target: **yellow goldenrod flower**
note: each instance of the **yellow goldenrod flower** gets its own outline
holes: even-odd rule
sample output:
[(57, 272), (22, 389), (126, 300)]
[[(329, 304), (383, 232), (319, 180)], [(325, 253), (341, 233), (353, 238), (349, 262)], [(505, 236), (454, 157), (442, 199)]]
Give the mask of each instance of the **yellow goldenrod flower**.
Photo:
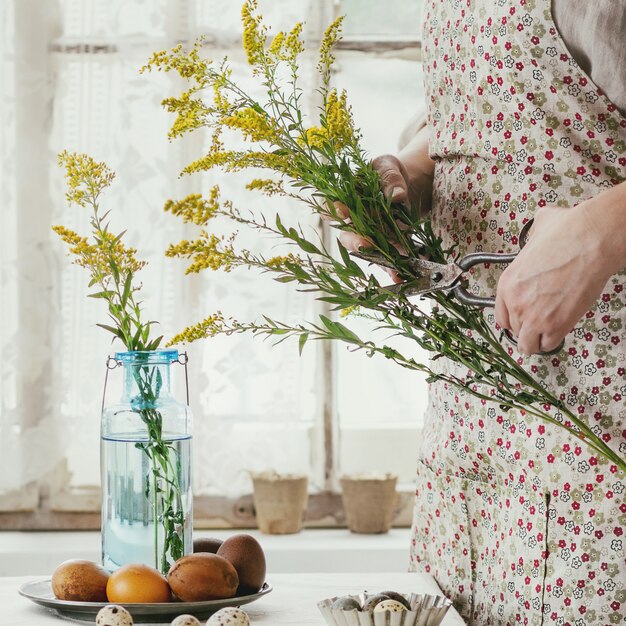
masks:
[(243, 4), (241, 13), (243, 28), (243, 46), (247, 56), (248, 62), (251, 66), (259, 65), (263, 61), (266, 36), (265, 30), (261, 22), (260, 16), (256, 15), (257, 8), (257, 0), (248, 0)]
[(286, 35), (284, 31), (280, 31), (274, 37), (270, 46), (268, 50), (268, 56), (277, 61), (283, 58), (282, 52), (285, 41)]
[(192, 194), (179, 201), (168, 200), (165, 205), (164, 210), (182, 218), (185, 223), (192, 223), (201, 226), (205, 226), (218, 212), (220, 208), (219, 199), (219, 186), (214, 186), (211, 190), (208, 199), (204, 199), (201, 194)]
[(319, 52), (318, 70), (322, 76), (323, 83), (327, 86), (330, 76), (330, 69), (335, 59), (331, 52), (333, 48), (340, 36), (342, 24), (345, 16), (340, 16), (331, 23), (326, 30), (322, 39)]
[(271, 153), (261, 152), (248, 152), (238, 163), (234, 164), (232, 171), (250, 167), (255, 167), (268, 169), (285, 174), (292, 177), (296, 175), (295, 171), (289, 157)]
[(224, 238), (202, 231), (199, 239), (190, 242), (186, 240), (170, 245), (166, 252), (166, 256), (192, 259), (192, 263), (186, 270), (185, 274), (198, 273), (205, 269), (217, 270), (222, 269), (226, 272), (230, 272), (237, 258), (232, 245), (232, 235), (228, 243), (224, 244)]
[(272, 269), (281, 270), (288, 269), (286, 264), (291, 264), (302, 265), (302, 259), (298, 256), (290, 253), (285, 256), (278, 256), (270, 258), (265, 261), (265, 266)]
[(193, 162), (183, 169), (183, 173), (188, 174), (209, 170), (215, 167), (222, 167), (225, 171), (230, 172), (240, 171), (247, 168), (255, 167), (268, 169), (285, 174), (292, 177), (296, 175), (293, 166), (288, 157), (276, 154), (259, 151), (250, 151), (246, 152), (236, 151), (219, 151), (217, 152), (210, 152), (205, 156)]
[(246, 108), (235, 111), (232, 115), (221, 119), (221, 123), (225, 126), (229, 128), (240, 130), (245, 138), (255, 141), (262, 141), (275, 142), (279, 136), (275, 125), (270, 121), (270, 117), (259, 112), (252, 108)]
[(226, 94), (229, 88), (230, 78), (233, 70), (226, 65), (226, 58), (218, 71), (213, 71), (210, 75), (211, 87), (213, 91), (213, 99), (215, 112), (224, 114), (228, 114), (232, 110), (234, 106), (229, 100)]
[(98, 253), (97, 264), (101, 271), (101, 275), (112, 275), (111, 262), (116, 266), (120, 274), (135, 273), (142, 269), (148, 263), (145, 261), (139, 261), (136, 257), (137, 249), (130, 247), (126, 247), (117, 236), (109, 232), (102, 234), (102, 241), (96, 247)]
[(285, 59), (295, 63), (297, 57), (304, 49), (303, 43), (300, 37), (303, 29), (303, 23), (298, 21), (286, 38), (284, 43)]
[(232, 105), (224, 94), (224, 81), (215, 80), (212, 85), (213, 90), (214, 94), (214, 105), (216, 110), (222, 113), (226, 113), (230, 111), (232, 107)]
[(269, 179), (254, 179), (245, 185), (248, 190), (258, 190), (269, 196), (280, 195), (285, 195), (285, 190), (282, 183), (280, 181)]
[(168, 134), (171, 139), (182, 135), (187, 132), (203, 126), (210, 112), (201, 99), (193, 96), (198, 90), (195, 88), (181, 94), (178, 98), (173, 97), (164, 99), (161, 104), (170, 112), (177, 113), (177, 116)]
[(58, 156), (59, 165), (63, 166), (66, 172), (65, 176), (68, 189), (66, 196), (69, 203), (75, 203), (83, 207), (96, 198), (102, 190), (110, 185), (114, 179), (115, 175), (105, 163), (96, 161), (88, 155), (80, 153), (70, 153), (63, 151)]
[(169, 346), (180, 343), (189, 343), (202, 338), (211, 337), (226, 331), (222, 313), (218, 311), (201, 322), (187, 328), (180, 333), (174, 336), (167, 344)]
[(326, 129), (316, 126), (310, 128), (306, 130), (306, 134), (304, 138), (305, 143), (312, 148), (322, 148), (329, 139)]
[(338, 148), (355, 143), (355, 131), (350, 108), (347, 104), (347, 96), (345, 90), (338, 96), (337, 90), (333, 89), (329, 93), (327, 97), (325, 109), (326, 119), (326, 127), (330, 138)]
[(106, 283), (113, 275), (113, 270), (111, 266), (113, 264), (120, 275), (137, 272), (145, 266), (147, 262), (136, 260), (136, 249), (124, 246), (113, 234), (106, 232), (102, 233), (98, 241), (94, 244), (89, 244), (87, 239), (62, 226), (53, 226), (52, 230), (60, 236), (62, 240), (70, 246), (69, 252), (76, 256), (74, 263), (89, 270), (91, 277), (101, 283)]
[(342, 318), (350, 315), (354, 313), (359, 312), (358, 311), (360, 307), (357, 305), (353, 305), (343, 309), (340, 311), (340, 315)]
[(141, 68), (140, 72), (151, 71), (154, 69), (165, 72), (176, 71), (182, 78), (195, 80), (199, 87), (203, 87), (207, 85), (209, 78), (208, 70), (211, 64), (210, 60), (205, 59), (200, 56), (200, 49), (201, 51), (204, 39), (200, 38), (194, 44), (191, 50), (187, 52), (183, 50), (182, 44), (177, 45), (169, 51), (160, 51), (153, 54), (151, 58), (145, 66)]
[(187, 174), (191, 174), (196, 172), (207, 171), (215, 167), (223, 167), (227, 168), (238, 161), (243, 153), (235, 151), (211, 151), (206, 155), (191, 163), (183, 169), (183, 173)]
[(79, 235), (75, 232), (61, 225), (52, 226), (52, 230), (59, 235), (64, 242), (71, 246), (76, 247), (87, 244), (87, 239)]

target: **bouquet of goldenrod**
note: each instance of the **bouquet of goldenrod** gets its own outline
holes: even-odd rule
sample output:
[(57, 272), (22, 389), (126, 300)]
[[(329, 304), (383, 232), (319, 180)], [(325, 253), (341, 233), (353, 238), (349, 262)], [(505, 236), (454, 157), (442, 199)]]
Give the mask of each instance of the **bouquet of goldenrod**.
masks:
[[(267, 179), (253, 179), (247, 186), (269, 195), (287, 196), (306, 204), (313, 212), (333, 222), (337, 230), (350, 232), (369, 242), (370, 251), (394, 269), (407, 287), (418, 278), (413, 261), (425, 257), (437, 263), (447, 263), (453, 251), (445, 249), (416, 204), (395, 204), (383, 194), (378, 174), (360, 145), (360, 134), (354, 123), (346, 92), (330, 88), (333, 48), (340, 35), (342, 18), (337, 19), (326, 29), (319, 51), (318, 71), (321, 77), (319, 117), (313, 122), (303, 114), (302, 93), (298, 83), (299, 61), (304, 50), (301, 22), (290, 31), (271, 35), (257, 10), (256, 0), (249, 0), (242, 6), (243, 44), (252, 73), (264, 87), (265, 100), (257, 100), (239, 86), (226, 59), (218, 64), (203, 58), (201, 40), (186, 52), (181, 46), (155, 54), (145, 69), (177, 72), (190, 86), (181, 96), (164, 99), (165, 108), (176, 115), (170, 134), (172, 138), (203, 128), (212, 132), (209, 152), (183, 169), (188, 174), (220, 168), (230, 173), (259, 167), (272, 173)], [(354, 260), (338, 240), (336, 254), (321, 240), (312, 240), (298, 224), (288, 224), (278, 215), (272, 220), (239, 211), (229, 200), (221, 201), (218, 187), (213, 188), (208, 198), (196, 195), (167, 203), (165, 209), (201, 228), (197, 239), (172, 245), (166, 254), (191, 260), (187, 273), (208, 269), (229, 271), (239, 265), (271, 273), (280, 282), (297, 282), (303, 290), (319, 292), (321, 299), (344, 313), (355, 312), (374, 321), (376, 327), (414, 342), (437, 357), (444, 356), (462, 366), (467, 376), (439, 372), (390, 346), (361, 338), (343, 323), (322, 315), (317, 322), (290, 325), (265, 317), (248, 323), (225, 317), (218, 311), (173, 338), (172, 342), (189, 341), (211, 336), (241, 332), (298, 338), (301, 351), (308, 340), (335, 339), (365, 351), (370, 356), (379, 354), (407, 368), (427, 373), (430, 381), (441, 380), (464, 389), (479, 399), (498, 402), (502, 408), (519, 410), (567, 429), (624, 471), (626, 460), (616, 453), (554, 394), (526, 371), (508, 352), (480, 309), (465, 306), (441, 291), (426, 296), (433, 306), (424, 306), (409, 300), (410, 291), (401, 285), (386, 287)], [(292, 243), (296, 251), (286, 256), (268, 258), (247, 249), (237, 249), (235, 235), (225, 239), (211, 232), (211, 221), (217, 216), (225, 216), (237, 223)], [(223, 137), (234, 129), (248, 142), (246, 149), (228, 149)], [(337, 210), (336, 202), (349, 207), (349, 218)]]

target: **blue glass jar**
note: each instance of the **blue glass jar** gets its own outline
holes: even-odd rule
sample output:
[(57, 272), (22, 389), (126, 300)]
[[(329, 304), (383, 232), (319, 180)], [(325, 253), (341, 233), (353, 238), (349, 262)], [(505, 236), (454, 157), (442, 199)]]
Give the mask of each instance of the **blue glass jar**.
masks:
[(144, 563), (166, 573), (175, 560), (192, 551), (192, 505), (191, 470), (192, 417), (189, 406), (173, 397), (170, 385), (170, 368), (173, 363), (180, 362), (178, 350), (117, 352), (110, 369), (121, 368), (123, 372), (123, 393), (120, 402), (110, 405), (103, 404), (101, 428), (102, 540), (103, 566), (112, 571), (127, 563)]

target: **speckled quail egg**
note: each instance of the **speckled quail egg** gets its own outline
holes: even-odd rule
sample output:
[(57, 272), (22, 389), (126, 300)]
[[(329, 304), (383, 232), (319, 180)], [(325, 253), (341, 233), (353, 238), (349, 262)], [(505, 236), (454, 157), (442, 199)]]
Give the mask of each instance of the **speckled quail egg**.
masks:
[(351, 596), (344, 596), (336, 599), (331, 606), (331, 609), (336, 610), (355, 610), (360, 611), (361, 607), (360, 602), (355, 597)]
[(171, 623), (171, 626), (201, 626), (201, 622), (195, 617), (191, 615), (187, 614), (177, 616)]
[(401, 603), (396, 600), (388, 599), (390, 600), (384, 600), (377, 604), (374, 608), (374, 613), (383, 612), (388, 611), (393, 613), (397, 613), (406, 611), (406, 607)]
[(381, 593), (368, 597), (363, 607), (363, 611), (372, 611), (380, 603), (386, 600), (390, 600), (391, 598), (385, 594)]
[(407, 610), (411, 610), (411, 606), (409, 602), (405, 596), (397, 592), (391, 591), (383, 591), (382, 594), (386, 595), (391, 599), (399, 602), (404, 605)]
[(231, 607), (222, 609), (210, 617), (206, 623), (206, 626), (250, 626), (250, 621), (248, 615), (242, 610), (238, 608), (232, 608)]
[(124, 607), (117, 605), (107, 605), (98, 611), (96, 618), (96, 626), (133, 626), (133, 620), (131, 615)]

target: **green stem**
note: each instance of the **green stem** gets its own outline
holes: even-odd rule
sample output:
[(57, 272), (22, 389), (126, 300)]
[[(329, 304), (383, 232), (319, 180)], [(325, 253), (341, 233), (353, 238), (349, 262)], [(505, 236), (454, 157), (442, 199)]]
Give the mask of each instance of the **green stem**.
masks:
[[(174, 561), (184, 555), (184, 520), (177, 531), (175, 517), (185, 517), (182, 505), (182, 493), (176, 470), (170, 458), (170, 452), (176, 454), (175, 450), (169, 447), (163, 437), (162, 423), (164, 418), (155, 408), (147, 408), (139, 411), (148, 433), (148, 442), (143, 452), (152, 459), (153, 520), (154, 530), (155, 567), (165, 575), (169, 569), (168, 554)], [(158, 398), (154, 390), (154, 373), (148, 365), (136, 368), (133, 374), (138, 387), (142, 403), (152, 407)], [(159, 552), (158, 529), (163, 528), (163, 543), (161, 551), (161, 563), (159, 569)], [(183, 548), (179, 549), (172, 543), (172, 537), (178, 534)], [(158, 487), (160, 479), (163, 487)]]
[(154, 534), (154, 567), (158, 570), (158, 530), (159, 526), (158, 521), (158, 498), (157, 471), (156, 461), (154, 453), (154, 449), (151, 456), (152, 466), (153, 490), (153, 512)]

